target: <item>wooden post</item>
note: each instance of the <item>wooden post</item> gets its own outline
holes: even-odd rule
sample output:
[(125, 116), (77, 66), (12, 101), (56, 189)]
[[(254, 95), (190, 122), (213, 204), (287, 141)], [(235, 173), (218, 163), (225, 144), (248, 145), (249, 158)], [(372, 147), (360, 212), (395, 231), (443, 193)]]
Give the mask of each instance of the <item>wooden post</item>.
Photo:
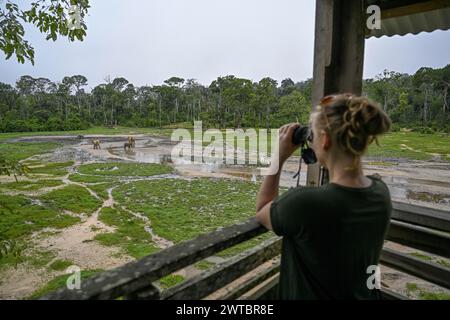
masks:
[[(314, 109), (324, 95), (338, 93), (352, 93), (360, 96), (362, 89), (362, 73), (363, 73), (366, 14), (363, 0), (316, 0), (316, 11), (314, 57), (312, 101)], [(307, 186), (318, 186), (320, 182), (320, 164), (308, 165), (307, 180)], [(325, 177), (326, 184), (328, 174), (324, 171)]]

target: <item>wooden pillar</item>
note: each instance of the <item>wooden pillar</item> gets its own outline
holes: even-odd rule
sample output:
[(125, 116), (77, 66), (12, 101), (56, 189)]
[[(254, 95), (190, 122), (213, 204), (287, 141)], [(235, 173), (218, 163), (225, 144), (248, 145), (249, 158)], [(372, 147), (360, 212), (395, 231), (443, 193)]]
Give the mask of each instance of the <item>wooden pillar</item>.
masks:
[[(351, 93), (360, 95), (362, 90), (362, 82), (366, 20), (364, 0), (316, 0), (315, 31), (314, 58), (312, 99), (313, 109), (324, 95), (337, 93)], [(320, 170), (319, 164), (307, 166), (307, 186), (319, 186)]]

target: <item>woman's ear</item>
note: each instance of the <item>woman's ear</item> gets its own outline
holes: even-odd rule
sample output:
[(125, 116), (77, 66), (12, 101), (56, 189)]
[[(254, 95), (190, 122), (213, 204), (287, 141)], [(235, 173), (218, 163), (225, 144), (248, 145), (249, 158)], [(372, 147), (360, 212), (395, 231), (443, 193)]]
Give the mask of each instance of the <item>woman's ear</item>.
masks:
[(324, 131), (322, 131), (322, 147), (326, 152), (331, 146), (331, 139), (328, 134)]

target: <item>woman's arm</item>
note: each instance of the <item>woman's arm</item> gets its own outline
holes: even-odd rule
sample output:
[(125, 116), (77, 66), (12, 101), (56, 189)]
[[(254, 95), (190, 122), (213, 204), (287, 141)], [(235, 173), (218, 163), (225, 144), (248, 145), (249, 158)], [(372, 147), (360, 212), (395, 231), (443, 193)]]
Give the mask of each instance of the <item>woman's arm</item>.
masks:
[(256, 220), (265, 227), (269, 230), (273, 230), (272, 227), (270, 217), (270, 207), (274, 198), (278, 196), (280, 173), (281, 175), (281, 167), (275, 175), (269, 175), (265, 177), (257, 196), (256, 207)]
[[(273, 154), (271, 163), (277, 166), (273, 172), (277, 172), (274, 175), (266, 175), (257, 196), (256, 205), (256, 220), (269, 230), (273, 230), (270, 218), (270, 207), (274, 198), (278, 196), (280, 175), (281, 175), (281, 170), (284, 163), (299, 146), (292, 144), (292, 135), (294, 131), (299, 125), (298, 122), (281, 127), (279, 131), (279, 150), (278, 154)], [(273, 158), (275, 156), (279, 156), (279, 160)]]

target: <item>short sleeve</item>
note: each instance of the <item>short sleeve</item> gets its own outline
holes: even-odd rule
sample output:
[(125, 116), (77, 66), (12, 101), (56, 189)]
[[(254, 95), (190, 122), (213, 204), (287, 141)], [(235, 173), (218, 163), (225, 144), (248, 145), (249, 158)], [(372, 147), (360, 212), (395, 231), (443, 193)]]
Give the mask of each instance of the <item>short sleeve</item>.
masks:
[(301, 232), (305, 223), (307, 208), (303, 190), (300, 188), (293, 188), (274, 199), (270, 208), (270, 217), (273, 230), (278, 236), (295, 236)]

